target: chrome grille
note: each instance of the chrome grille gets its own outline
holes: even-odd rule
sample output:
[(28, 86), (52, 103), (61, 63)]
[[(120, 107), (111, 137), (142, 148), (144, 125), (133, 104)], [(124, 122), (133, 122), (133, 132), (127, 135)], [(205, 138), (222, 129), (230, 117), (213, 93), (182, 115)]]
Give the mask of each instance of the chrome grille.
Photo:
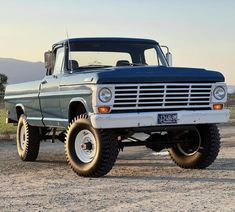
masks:
[(175, 110), (180, 108), (185, 109), (209, 108), (210, 104), (211, 92), (212, 84), (137, 84), (139, 85), (131, 84), (121, 85), (115, 86), (115, 91), (114, 100), (113, 111), (118, 110), (155, 110), (170, 109)]

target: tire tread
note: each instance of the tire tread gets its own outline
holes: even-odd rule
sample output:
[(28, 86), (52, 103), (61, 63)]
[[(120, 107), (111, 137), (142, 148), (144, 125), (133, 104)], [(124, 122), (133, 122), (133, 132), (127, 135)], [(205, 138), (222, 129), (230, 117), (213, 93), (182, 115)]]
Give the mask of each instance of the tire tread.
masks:
[[(26, 119), (25, 115), (21, 115), (19, 122), (22, 120), (23, 124), (25, 127), (25, 148), (22, 155), (20, 156), (23, 161), (34, 161), (37, 159), (39, 151), (40, 145), (40, 138), (39, 131), (38, 127), (36, 127), (29, 125)], [(19, 142), (21, 141), (16, 141)], [(18, 131), (17, 133), (19, 133)]]
[(211, 125), (205, 125), (208, 127), (205, 127), (205, 126), (201, 128), (201, 132), (203, 133), (206, 140), (206, 146), (203, 150), (202, 156), (198, 162), (192, 165), (186, 165), (182, 163), (179, 163), (175, 157), (174, 154), (171, 153), (171, 151), (168, 151), (171, 158), (174, 163), (180, 167), (186, 169), (204, 169), (211, 165), (214, 162), (218, 155), (220, 148), (220, 134), (217, 126), (213, 124), (209, 124)]
[(70, 131), (70, 127), (74, 124), (73, 123), (77, 122), (81, 119), (87, 119), (89, 118), (87, 114), (83, 114), (79, 116), (78, 116), (72, 120), (72, 121), (68, 127), (66, 134), (65, 150), (66, 158), (67, 161), (69, 165), (74, 172), (80, 176), (85, 177), (100, 177), (105, 175), (111, 170), (115, 163), (118, 153), (118, 144), (113, 137), (108, 131), (102, 130), (98, 130), (98, 132), (100, 139), (102, 143), (101, 154), (100, 159), (95, 167), (87, 172), (86, 173), (80, 172), (74, 167), (70, 161), (70, 157), (66, 148), (67, 148), (66, 142), (68, 142), (68, 136)]

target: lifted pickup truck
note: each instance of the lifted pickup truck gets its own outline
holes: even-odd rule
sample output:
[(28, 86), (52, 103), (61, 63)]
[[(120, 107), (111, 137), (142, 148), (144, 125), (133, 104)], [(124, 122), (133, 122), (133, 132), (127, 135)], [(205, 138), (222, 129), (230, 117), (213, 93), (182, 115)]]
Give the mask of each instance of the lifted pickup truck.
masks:
[[(229, 110), (223, 108), (227, 95), (227, 88), (222, 74), (218, 72), (192, 68), (182, 68), (170, 67), (171, 61), (171, 55), (169, 51), (165, 55), (157, 42), (153, 40), (128, 38), (76, 38), (62, 41), (53, 45), (52, 50), (45, 53), (46, 76), (41, 80), (7, 86), (5, 94), (6, 108), (8, 112), (7, 122), (18, 123), (17, 136), (17, 147), (20, 158), (24, 161), (35, 161), (38, 155), (41, 140), (52, 139), (59, 139), (65, 143), (65, 152), (68, 164), (78, 175), (86, 177), (99, 177), (108, 173), (112, 168), (120, 151), (126, 146), (134, 146), (143, 145), (157, 152), (167, 148), (172, 159), (179, 167), (193, 169), (200, 169), (208, 167), (217, 157), (220, 146), (220, 136), (216, 124), (229, 121)], [(134, 136), (136, 132), (146, 133), (147, 140), (139, 140)]]

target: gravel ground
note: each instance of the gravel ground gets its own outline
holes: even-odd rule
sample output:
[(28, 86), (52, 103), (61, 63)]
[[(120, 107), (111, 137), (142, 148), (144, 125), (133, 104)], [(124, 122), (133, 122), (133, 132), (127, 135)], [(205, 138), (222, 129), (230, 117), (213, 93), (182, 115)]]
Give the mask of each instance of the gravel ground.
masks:
[(42, 143), (39, 156), (37, 162), (21, 162), (17, 155), (15, 142), (0, 142), (0, 211), (98, 211), (203, 211), (235, 211), (235, 126), (228, 126), (226, 127), (221, 127), (222, 141), (222, 148), (217, 160), (207, 170), (184, 170), (174, 165), (167, 154), (164, 151), (157, 155), (143, 147), (134, 147), (126, 148), (119, 156), (115, 166), (107, 176), (98, 179), (84, 178), (79, 177), (72, 172), (65, 161), (63, 146), (60, 142), (54, 144), (48, 143)]

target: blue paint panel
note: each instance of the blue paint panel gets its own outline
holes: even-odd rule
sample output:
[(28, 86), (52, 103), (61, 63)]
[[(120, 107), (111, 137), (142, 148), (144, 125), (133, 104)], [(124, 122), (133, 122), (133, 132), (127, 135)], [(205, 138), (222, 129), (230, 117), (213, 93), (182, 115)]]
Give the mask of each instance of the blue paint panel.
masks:
[(154, 40), (149, 39), (133, 38), (129, 38), (111, 37), (92, 37), (88, 38), (72, 38), (61, 41), (53, 45), (54, 46), (62, 44), (68, 42), (69, 39), (69, 42), (78, 42), (80, 43), (85, 42), (126, 42), (131, 43), (129, 42), (138, 43), (155, 44), (157, 44), (158, 43)]
[[(169, 67), (159, 66), (150, 66), (146, 67), (129, 67), (115, 68), (103, 70), (91, 70), (94, 75), (94, 81), (99, 84), (110, 83), (162, 83), (166, 82), (170, 83), (183, 82), (224, 82), (224, 77), (221, 73), (214, 71), (209, 71), (204, 69), (192, 68)], [(92, 76), (91, 72), (85, 70), (89, 76), (90, 77)]]

